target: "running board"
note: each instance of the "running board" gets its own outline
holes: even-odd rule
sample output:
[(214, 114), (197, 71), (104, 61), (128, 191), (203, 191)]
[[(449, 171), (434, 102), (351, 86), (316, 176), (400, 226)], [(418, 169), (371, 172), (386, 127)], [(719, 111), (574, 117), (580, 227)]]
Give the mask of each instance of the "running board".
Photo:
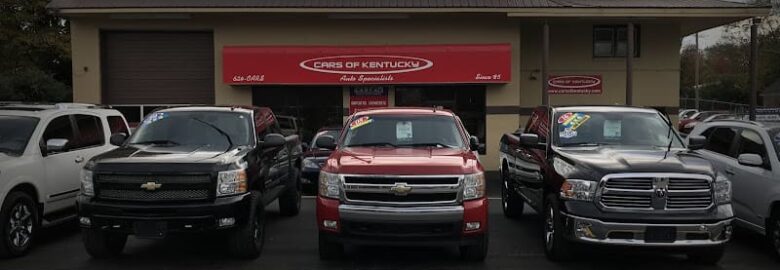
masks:
[(41, 225), (43, 227), (49, 227), (65, 223), (74, 219), (78, 216), (75, 208), (70, 208), (72, 209), (67, 209), (46, 215), (43, 218)]

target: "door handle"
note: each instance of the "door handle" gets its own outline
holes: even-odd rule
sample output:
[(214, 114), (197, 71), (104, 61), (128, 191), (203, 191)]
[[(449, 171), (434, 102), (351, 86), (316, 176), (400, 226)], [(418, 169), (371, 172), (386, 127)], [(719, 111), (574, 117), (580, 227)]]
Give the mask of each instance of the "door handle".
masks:
[(80, 157), (76, 157), (75, 161), (74, 159), (75, 163), (82, 163), (84, 160), (84, 158), (79, 156)]

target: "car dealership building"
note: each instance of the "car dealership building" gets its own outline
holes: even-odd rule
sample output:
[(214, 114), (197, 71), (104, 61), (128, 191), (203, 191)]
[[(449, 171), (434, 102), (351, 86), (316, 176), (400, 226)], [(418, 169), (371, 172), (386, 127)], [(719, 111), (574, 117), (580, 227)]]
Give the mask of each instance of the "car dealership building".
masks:
[(488, 171), (498, 169), (498, 141), (503, 133), (512, 132), (524, 123), (533, 107), (543, 104), (628, 104), (659, 107), (673, 114), (679, 105), (680, 51), (682, 37), (696, 32), (740, 20), (768, 15), (769, 7), (714, 0), (424, 0), (417, 1), (373, 0), (156, 0), (53, 0), (48, 7), (71, 19), (74, 102), (112, 104), (124, 112), (130, 121), (139, 121), (142, 115), (157, 107), (180, 104), (234, 104), (268, 106), (281, 115), (298, 117), (305, 135), (321, 127), (338, 124), (352, 112), (370, 107), (397, 106), (440, 106), (457, 112), (470, 133), (485, 142), (488, 148), (482, 159)]

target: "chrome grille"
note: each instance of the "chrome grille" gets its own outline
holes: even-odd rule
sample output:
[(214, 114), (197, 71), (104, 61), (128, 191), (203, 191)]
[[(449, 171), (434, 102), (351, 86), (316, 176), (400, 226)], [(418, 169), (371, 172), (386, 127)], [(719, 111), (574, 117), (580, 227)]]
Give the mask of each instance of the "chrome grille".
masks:
[(461, 188), (462, 176), (448, 176), (444, 175), (428, 176), (382, 175), (347, 175), (342, 177), (344, 199), (347, 203), (377, 205), (445, 205), (458, 203), (461, 199)]
[[(97, 198), (109, 200), (136, 201), (178, 201), (205, 200), (211, 198), (215, 190), (215, 185), (211, 180), (210, 174), (190, 175), (129, 175), (99, 174), (94, 179)], [(142, 188), (141, 185), (149, 182), (160, 184), (159, 188), (150, 191)]]
[(708, 176), (692, 174), (654, 173), (627, 173), (623, 174), (615, 174), (606, 176), (602, 181), (599, 192), (599, 203), (606, 208), (623, 209), (666, 210), (692, 210), (708, 208), (712, 205), (712, 179)]

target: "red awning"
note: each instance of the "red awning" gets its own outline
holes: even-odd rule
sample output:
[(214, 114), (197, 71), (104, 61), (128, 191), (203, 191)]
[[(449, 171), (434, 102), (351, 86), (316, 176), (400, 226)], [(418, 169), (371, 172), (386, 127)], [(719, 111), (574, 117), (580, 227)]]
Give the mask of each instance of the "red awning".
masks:
[(227, 46), (223, 48), (223, 83), (234, 85), (282, 84), (352, 85), (367, 84), (386, 84), (505, 83), (511, 80), (511, 48), (509, 44), (480, 44), (478, 45), (427, 45), (405, 46)]

